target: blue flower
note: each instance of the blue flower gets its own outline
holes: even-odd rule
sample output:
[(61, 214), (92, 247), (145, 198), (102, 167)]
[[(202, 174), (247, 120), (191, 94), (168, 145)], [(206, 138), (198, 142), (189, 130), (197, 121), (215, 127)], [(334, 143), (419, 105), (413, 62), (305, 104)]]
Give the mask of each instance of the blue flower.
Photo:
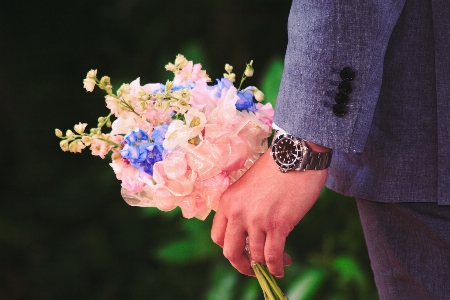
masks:
[(221, 78), (220, 80), (218, 79), (215, 80), (219, 83), (215, 86), (217, 86), (217, 91), (216, 95), (219, 99), (221, 97), (222, 91), (225, 88), (231, 88), (229, 87), (233, 86), (233, 82), (225, 78)]
[(153, 139), (155, 144), (163, 145), (162, 144), (165, 138), (165, 135), (169, 126), (168, 124), (164, 124), (162, 125), (161, 125), (154, 127), (154, 130), (152, 134), (152, 139)]
[(254, 112), (257, 110), (255, 105), (253, 92), (249, 89), (245, 89), (238, 92), (238, 94), (237, 94), (239, 98), (236, 103), (235, 105), (237, 109), (242, 110), (246, 110)]
[(130, 132), (125, 136), (123, 149), (120, 150), (120, 155), (124, 158), (128, 160), (133, 167), (141, 171), (141, 170), (153, 176), (153, 167), (155, 163), (162, 160), (162, 153), (164, 149), (162, 145), (164, 138), (165, 131), (167, 130), (168, 124), (163, 125), (157, 126), (152, 134), (152, 138), (156, 141), (152, 142), (149, 142), (149, 137), (147, 133), (140, 129), (136, 129)]
[[(194, 88), (196, 84), (190, 80), (183, 85), (179, 85), (173, 86), (171, 87), (171, 91), (176, 91), (181, 90), (187, 88), (193, 89)], [(165, 85), (162, 85), (161, 83), (161, 88), (154, 91), (153, 90), (153, 94), (160, 93), (165, 93), (166, 91)]]
[(137, 129), (133, 130), (126, 135), (124, 139), (127, 144), (132, 145), (133, 145), (139, 141), (148, 140), (149, 138), (148, 134), (144, 131), (142, 129), (136, 128)]
[(149, 173), (147, 174), (153, 175), (153, 167), (156, 162), (161, 161), (162, 161), (163, 157), (162, 158), (162, 153), (164, 149), (162, 145), (154, 144), (153, 143), (146, 148), (147, 152), (147, 156), (145, 161), (143, 165), (143, 168), (144, 172)]

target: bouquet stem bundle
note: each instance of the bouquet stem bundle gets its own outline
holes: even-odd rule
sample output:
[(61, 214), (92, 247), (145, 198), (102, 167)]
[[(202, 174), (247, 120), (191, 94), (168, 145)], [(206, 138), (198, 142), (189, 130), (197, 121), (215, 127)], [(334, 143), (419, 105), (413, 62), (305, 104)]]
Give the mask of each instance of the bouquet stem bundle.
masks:
[(262, 289), (264, 296), (265, 300), (288, 300), (287, 296), (285, 295), (277, 284), (275, 279), (269, 271), (265, 265), (259, 263), (252, 262), (252, 268), (254, 271), (257, 279)]

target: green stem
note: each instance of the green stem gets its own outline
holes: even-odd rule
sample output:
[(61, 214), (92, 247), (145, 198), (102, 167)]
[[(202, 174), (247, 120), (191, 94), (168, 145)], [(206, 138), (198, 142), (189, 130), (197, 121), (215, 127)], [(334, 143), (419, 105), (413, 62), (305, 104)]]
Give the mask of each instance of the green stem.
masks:
[(267, 283), (269, 284), (271, 291), (273, 291), (280, 300), (286, 299), (283, 293), (277, 284), (274, 277), (272, 275), (265, 266), (262, 265), (258, 263), (256, 264), (255, 264), (259, 269), (259, 270), (263, 275), (264, 276)]
[(240, 90), (243, 83), (246, 78), (245, 74), (245, 72), (242, 76), (240, 83), (240, 84), (237, 90), (239, 91)]
[(105, 139), (101, 138), (97, 138), (97, 139), (102, 141), (105, 142), (106, 142), (118, 148), (120, 147), (120, 145), (112, 141)]
[(280, 288), (277, 284), (274, 277), (272, 275), (269, 271), (265, 266), (261, 265), (262, 270), (263, 269), (262, 273), (266, 278), (267, 281), (272, 289), (277, 295), (279, 298), (280, 299), (284, 299), (284, 295)]
[(267, 284), (265, 277), (261, 272), (260, 268), (258, 267), (259, 263), (255, 263), (252, 267), (255, 273), (257, 279), (263, 291), (265, 299), (272, 300), (276, 300), (270, 288)]

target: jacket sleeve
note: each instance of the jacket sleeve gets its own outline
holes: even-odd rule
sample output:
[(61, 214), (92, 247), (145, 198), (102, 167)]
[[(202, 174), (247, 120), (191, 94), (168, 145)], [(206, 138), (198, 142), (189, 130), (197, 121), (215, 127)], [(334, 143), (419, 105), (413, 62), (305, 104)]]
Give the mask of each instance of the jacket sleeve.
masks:
[(389, 38), (405, 4), (405, 0), (293, 0), (288, 23), (288, 43), (283, 74), (276, 106), (274, 122), (277, 126), (294, 135), (333, 149), (345, 152), (362, 152), (370, 128), (382, 81), (383, 61)]

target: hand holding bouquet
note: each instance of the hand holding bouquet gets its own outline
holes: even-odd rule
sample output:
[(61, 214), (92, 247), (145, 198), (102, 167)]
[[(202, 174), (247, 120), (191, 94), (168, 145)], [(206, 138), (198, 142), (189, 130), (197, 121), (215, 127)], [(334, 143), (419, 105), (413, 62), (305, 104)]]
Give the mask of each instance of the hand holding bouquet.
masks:
[[(234, 85), (235, 77), (232, 66), (226, 64), (224, 76), (213, 85), (208, 85), (211, 80), (200, 64), (195, 64), (179, 54), (174, 63), (167, 64), (166, 69), (174, 73), (174, 79), (163, 84), (159, 83), (141, 85), (139, 78), (128, 84), (123, 84), (114, 94), (110, 79), (107, 75), (98, 80), (96, 70), (89, 71), (84, 81), (84, 88), (91, 93), (96, 86), (106, 92), (105, 100), (110, 112), (107, 116), (98, 118), (98, 125), (86, 132), (87, 123), (80, 123), (74, 126), (74, 131), (67, 130), (65, 136), (59, 128), (54, 132), (61, 139), (60, 146), (62, 150), (77, 153), (89, 146), (92, 154), (104, 158), (110, 153), (112, 161), (110, 164), (122, 186), (122, 196), (129, 205), (155, 207), (163, 211), (169, 211), (179, 206), (184, 217), (189, 218), (195, 217), (204, 220), (212, 210), (217, 209), (222, 193), (248, 169), (268, 147), (267, 140), (272, 131), (273, 107), (269, 104), (260, 103), (264, 98), (263, 92), (253, 86), (241, 88), (244, 79), (253, 75), (252, 61), (247, 66), (237, 89)], [(268, 299), (285, 299), (273, 278), (263, 265), (252, 263), (255, 273)], [(111, 128), (109, 133), (103, 133), (104, 127)]]

